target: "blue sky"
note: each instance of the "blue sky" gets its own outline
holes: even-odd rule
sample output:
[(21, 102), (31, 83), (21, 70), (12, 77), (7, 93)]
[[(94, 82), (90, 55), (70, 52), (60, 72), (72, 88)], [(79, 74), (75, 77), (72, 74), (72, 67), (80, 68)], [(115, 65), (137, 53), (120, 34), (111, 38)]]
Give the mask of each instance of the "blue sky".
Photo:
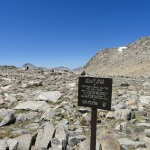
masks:
[(150, 0), (0, 0), (0, 65), (13, 65), (20, 67), (26, 63), (31, 63), (36, 66), (50, 68), (59, 66), (63, 66), (72, 69), (85, 65), (98, 51), (105, 48), (109, 48), (123, 46), (135, 41), (141, 37), (150, 35)]

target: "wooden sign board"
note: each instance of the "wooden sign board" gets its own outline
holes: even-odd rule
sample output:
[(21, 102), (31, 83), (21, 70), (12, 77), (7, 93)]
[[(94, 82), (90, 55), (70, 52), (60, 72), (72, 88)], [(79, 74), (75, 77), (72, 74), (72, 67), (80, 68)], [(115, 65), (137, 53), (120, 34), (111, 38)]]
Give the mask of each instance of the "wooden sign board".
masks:
[(79, 77), (78, 94), (78, 106), (82, 106), (95, 108), (107, 110), (111, 110), (111, 105), (112, 87), (112, 79), (110, 78), (105, 78), (87, 77)]

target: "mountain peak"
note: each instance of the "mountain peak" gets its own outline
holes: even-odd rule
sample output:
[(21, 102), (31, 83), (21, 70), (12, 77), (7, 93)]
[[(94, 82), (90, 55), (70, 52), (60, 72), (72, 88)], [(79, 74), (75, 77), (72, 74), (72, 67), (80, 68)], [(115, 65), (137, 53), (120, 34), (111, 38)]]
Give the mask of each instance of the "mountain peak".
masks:
[(25, 64), (20, 68), (24, 70), (27, 69), (27, 66), (29, 70), (37, 69), (37, 67), (30, 63), (27, 63)]
[(150, 74), (150, 70), (149, 66), (150, 62), (150, 36), (148, 37), (143, 37), (139, 39), (133, 43), (131, 43), (125, 46), (112, 48), (101, 50), (92, 58), (91, 59), (83, 68), (86, 72), (87, 73), (93, 75), (93, 74), (98, 75), (114, 75), (121, 76), (119, 75), (131, 76), (148, 75)]

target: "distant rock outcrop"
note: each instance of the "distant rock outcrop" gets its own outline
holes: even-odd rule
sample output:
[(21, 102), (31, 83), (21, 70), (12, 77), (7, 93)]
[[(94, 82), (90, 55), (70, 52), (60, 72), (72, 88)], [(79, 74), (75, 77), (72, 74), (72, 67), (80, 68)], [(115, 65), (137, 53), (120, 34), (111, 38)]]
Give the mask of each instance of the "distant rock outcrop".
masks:
[(33, 70), (38, 68), (30, 63), (27, 63), (25, 64), (20, 68), (23, 70)]
[(12, 65), (2, 65), (4, 66), (0, 66), (0, 70), (15, 69), (16, 69), (18, 68)]
[(79, 71), (84, 67), (79, 67), (74, 69), (72, 70), (74, 71)]
[(51, 68), (51, 69), (59, 71), (64, 71), (62, 70), (66, 71), (64, 70), (68, 71), (71, 70), (69, 68), (61, 66), (53, 68)]
[(149, 37), (145, 37), (141, 38), (135, 42), (122, 47), (119, 47), (101, 50), (83, 67), (82, 72), (83, 70), (92, 75), (111, 75), (135, 76), (139, 76), (143, 75), (146, 76), (150, 75), (150, 66), (149, 68), (150, 60), (150, 35)]

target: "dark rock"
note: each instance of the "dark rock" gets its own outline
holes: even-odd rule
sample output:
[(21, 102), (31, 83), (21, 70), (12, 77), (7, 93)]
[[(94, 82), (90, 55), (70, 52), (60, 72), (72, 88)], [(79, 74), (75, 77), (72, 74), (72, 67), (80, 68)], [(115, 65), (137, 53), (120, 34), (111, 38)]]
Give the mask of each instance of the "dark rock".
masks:
[(2, 121), (0, 125), (0, 127), (11, 123), (15, 122), (16, 118), (14, 114), (15, 113), (9, 113)]
[(86, 75), (86, 72), (84, 70), (81, 74), (82, 76)]

